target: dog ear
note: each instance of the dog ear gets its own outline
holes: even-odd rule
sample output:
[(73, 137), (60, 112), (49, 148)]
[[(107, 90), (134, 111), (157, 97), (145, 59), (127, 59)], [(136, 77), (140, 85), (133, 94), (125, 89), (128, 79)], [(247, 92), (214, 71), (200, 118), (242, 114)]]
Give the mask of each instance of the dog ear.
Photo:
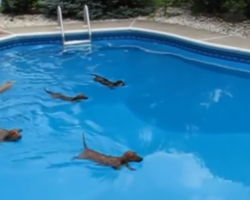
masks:
[(10, 136), (9, 132), (6, 136), (5, 134), (5, 138), (4, 136), (3, 141), (9, 140)]
[(120, 161), (120, 164), (123, 165), (127, 164), (128, 161), (127, 161), (126, 157), (122, 157)]

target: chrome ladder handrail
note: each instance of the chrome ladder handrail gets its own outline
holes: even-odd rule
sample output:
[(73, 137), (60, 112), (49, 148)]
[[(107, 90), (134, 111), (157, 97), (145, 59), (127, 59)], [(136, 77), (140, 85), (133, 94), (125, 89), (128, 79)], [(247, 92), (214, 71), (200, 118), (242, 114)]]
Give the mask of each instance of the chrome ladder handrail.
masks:
[(59, 5), (57, 8), (58, 23), (59, 27), (60, 25), (62, 38), (63, 46), (65, 43), (65, 37), (64, 28), (62, 16), (61, 8)]
[(92, 38), (91, 26), (89, 16), (89, 10), (87, 5), (85, 5), (83, 11), (83, 13), (84, 25), (88, 27), (89, 38), (90, 42)]
[[(83, 9), (83, 13), (84, 27), (88, 26), (87, 27), (88, 29), (88, 33), (89, 39), (87, 40), (83, 40), (83, 42), (91, 42), (92, 36), (91, 26), (89, 16), (89, 12), (88, 7), (86, 4)], [(61, 33), (63, 45), (68, 44), (71, 42), (66, 42), (65, 39), (65, 34), (63, 20), (61, 8), (59, 5), (57, 8), (57, 17), (58, 27), (60, 27), (61, 31)]]

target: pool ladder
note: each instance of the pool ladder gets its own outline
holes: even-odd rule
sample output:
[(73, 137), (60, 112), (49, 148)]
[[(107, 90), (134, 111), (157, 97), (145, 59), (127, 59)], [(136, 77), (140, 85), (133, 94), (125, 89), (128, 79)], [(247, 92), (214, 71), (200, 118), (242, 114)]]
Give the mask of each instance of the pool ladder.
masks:
[(62, 41), (64, 46), (78, 45), (85, 44), (90, 44), (91, 42), (92, 36), (90, 23), (89, 14), (88, 6), (86, 4), (83, 9), (83, 15), (84, 23), (83, 27), (87, 27), (88, 31), (88, 39), (84, 40), (80, 40), (66, 41), (65, 37), (65, 33), (64, 28), (62, 14), (61, 7), (59, 6), (58, 5), (57, 10), (58, 24), (61, 30)]

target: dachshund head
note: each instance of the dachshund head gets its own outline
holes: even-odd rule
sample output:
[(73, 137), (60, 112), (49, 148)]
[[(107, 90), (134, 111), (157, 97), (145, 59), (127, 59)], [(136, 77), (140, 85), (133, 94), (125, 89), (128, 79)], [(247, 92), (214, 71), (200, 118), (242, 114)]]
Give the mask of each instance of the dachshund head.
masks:
[(117, 86), (125, 86), (125, 82), (121, 80), (119, 80), (115, 82), (114, 85)]
[(82, 94), (78, 94), (76, 97), (76, 99), (88, 99), (88, 97), (86, 95)]
[(136, 152), (130, 151), (128, 151), (124, 153), (122, 157), (127, 163), (130, 162), (139, 162), (143, 161), (143, 158), (137, 155)]
[(21, 139), (22, 138), (21, 131), (22, 133), (22, 129), (11, 129), (13, 130), (9, 130), (8, 133), (4, 139), (6, 141), (17, 141)]

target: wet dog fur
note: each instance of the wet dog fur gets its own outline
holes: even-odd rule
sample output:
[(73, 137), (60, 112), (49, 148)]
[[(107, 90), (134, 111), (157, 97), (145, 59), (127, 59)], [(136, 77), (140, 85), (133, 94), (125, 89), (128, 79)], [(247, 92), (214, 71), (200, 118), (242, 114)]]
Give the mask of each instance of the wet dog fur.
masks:
[(99, 164), (99, 165), (108, 166), (112, 167), (113, 169), (117, 170), (124, 166), (131, 170), (135, 170), (134, 168), (130, 167), (129, 163), (132, 162), (139, 162), (143, 161), (143, 158), (137, 155), (136, 152), (130, 151), (125, 152), (122, 156), (118, 157), (113, 156), (109, 156), (98, 152), (89, 148), (88, 147), (86, 143), (84, 133), (83, 136), (83, 142), (84, 150), (82, 153), (77, 156), (72, 158), (72, 160), (77, 159), (84, 159), (93, 161)]
[(21, 139), (22, 138), (21, 131), (22, 133), (22, 129), (11, 129), (13, 130), (0, 129), (0, 142), (15, 142)]
[(121, 80), (120, 80), (113, 82), (103, 77), (96, 74), (88, 74), (94, 76), (94, 81), (98, 82), (110, 88), (110, 89), (114, 89), (116, 87), (121, 86), (125, 86), (125, 82)]
[(7, 81), (7, 82), (0, 86), (0, 93), (2, 93), (10, 89), (15, 83), (15, 81)]
[(55, 93), (50, 91), (45, 88), (44, 87), (45, 92), (46, 92), (52, 96), (54, 98), (55, 98), (67, 101), (76, 102), (83, 100), (89, 99), (88, 98), (86, 95), (82, 94), (78, 94), (78, 95), (74, 97), (70, 97), (62, 94), (60, 93)]

